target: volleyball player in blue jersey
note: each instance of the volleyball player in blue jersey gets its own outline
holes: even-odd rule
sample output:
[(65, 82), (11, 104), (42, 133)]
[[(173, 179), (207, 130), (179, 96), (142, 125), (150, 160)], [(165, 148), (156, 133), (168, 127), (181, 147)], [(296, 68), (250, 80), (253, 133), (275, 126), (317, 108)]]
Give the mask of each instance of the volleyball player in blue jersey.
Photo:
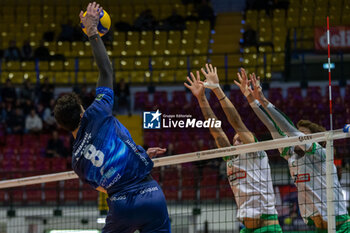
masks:
[(84, 110), (78, 97), (74, 94), (65, 95), (58, 100), (54, 111), (55, 117), (59, 125), (67, 130), (71, 131), (75, 139), (73, 147), (72, 164), (74, 170), (81, 179), (99, 191), (107, 193), (109, 211), (102, 233), (132, 233), (138, 229), (141, 233), (171, 232), (165, 197), (159, 185), (151, 178), (150, 173), (153, 167), (153, 162), (149, 157), (166, 151), (158, 148), (149, 151), (150, 155), (140, 146), (136, 145), (128, 131), (112, 114), (113, 100), (113, 70), (103, 43), (97, 31), (99, 20), (99, 14), (102, 9), (95, 2), (88, 5), (86, 16), (81, 12), (80, 17), (87, 30), (87, 33), (99, 71), (99, 77), (97, 82), (96, 97), (91, 106)]

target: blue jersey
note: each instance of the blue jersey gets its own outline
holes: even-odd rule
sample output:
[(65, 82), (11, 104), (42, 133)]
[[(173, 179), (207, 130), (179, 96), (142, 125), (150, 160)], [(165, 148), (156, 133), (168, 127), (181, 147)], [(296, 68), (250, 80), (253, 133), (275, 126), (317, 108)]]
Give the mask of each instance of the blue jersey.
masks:
[(72, 165), (74, 170), (83, 181), (88, 183), (95, 188), (100, 187), (104, 188), (109, 194), (122, 191), (132, 187), (140, 182), (149, 175), (153, 166), (153, 162), (148, 156), (145, 150), (140, 146), (136, 145), (128, 131), (112, 114), (112, 110), (114, 93), (110, 88), (100, 87), (95, 90), (97, 96), (91, 106), (87, 108), (81, 120), (80, 126), (73, 147)]

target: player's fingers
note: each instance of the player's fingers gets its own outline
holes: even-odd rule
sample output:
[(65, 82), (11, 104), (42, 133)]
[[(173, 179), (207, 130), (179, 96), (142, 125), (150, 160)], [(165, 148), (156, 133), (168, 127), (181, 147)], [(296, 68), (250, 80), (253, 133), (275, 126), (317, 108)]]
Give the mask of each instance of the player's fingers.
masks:
[(86, 10), (88, 11), (86, 12), (90, 12), (91, 7), (92, 5), (92, 3), (89, 3)]
[(165, 148), (158, 148), (157, 150), (157, 154), (161, 154), (165, 153), (167, 149)]
[(103, 11), (103, 7), (100, 7), (98, 10), (98, 14), (99, 14)]
[(214, 69), (215, 74), (217, 74), (217, 68), (215, 66)]
[(83, 15), (84, 14), (82, 10), (81, 11), (79, 15), (80, 19), (83, 19), (84, 18)]
[(252, 89), (250, 88), (248, 88), (249, 93), (254, 96), (254, 93)]
[(207, 74), (203, 68), (201, 68), (201, 72), (202, 72), (204, 76), (207, 76)]
[(187, 79), (191, 86), (192, 84), (193, 86), (193, 82), (192, 81), (188, 76)]
[(210, 70), (208, 64), (204, 65), (206, 66), (206, 69), (209, 74)]
[(189, 89), (191, 89), (191, 86), (186, 83), (184, 83), (184, 86)]
[(97, 12), (99, 10), (100, 6), (99, 4), (96, 4), (95, 8)]
[(240, 89), (241, 85), (241, 84), (235, 80), (234, 79), (234, 82)]
[(196, 79), (193, 73), (192, 72), (190, 73), (191, 79), (193, 82), (193, 83), (196, 82)]
[(247, 79), (247, 77), (246, 72), (244, 68), (241, 68), (241, 72), (242, 76), (243, 79)]
[(242, 82), (242, 78), (240, 74), (241, 73), (237, 73), (237, 76), (240, 82)]
[(198, 83), (200, 80), (200, 75), (199, 71), (196, 71), (197, 79)]
[(211, 70), (211, 72), (215, 72), (214, 71), (212, 64), (209, 64), (209, 66)]

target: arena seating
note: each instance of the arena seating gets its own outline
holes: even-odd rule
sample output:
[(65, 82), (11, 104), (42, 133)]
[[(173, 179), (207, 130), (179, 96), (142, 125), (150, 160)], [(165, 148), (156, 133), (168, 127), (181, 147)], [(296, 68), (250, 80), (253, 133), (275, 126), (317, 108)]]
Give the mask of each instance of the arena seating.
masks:
[[(145, 31), (137, 32), (133, 31), (123, 32), (111, 29), (112, 41), (105, 44), (116, 71), (115, 78), (117, 82), (122, 78), (132, 83), (180, 83), (190, 70), (197, 69), (207, 62), (211, 62), (218, 67), (219, 75), (228, 79), (228, 74), (236, 73), (237, 69), (242, 66), (246, 67), (250, 71), (256, 72), (262, 77), (271, 78), (271, 72), (281, 72), (284, 68), (284, 52), (285, 32), (279, 25), (273, 37), (276, 42), (274, 51), (266, 47), (260, 47), (259, 51), (253, 47), (244, 48), (241, 52), (239, 42), (242, 36), (241, 29), (242, 14), (238, 13), (218, 14), (214, 30), (211, 30), (209, 21), (186, 21), (186, 29), (181, 31)], [(61, 30), (61, 24), (70, 19), (75, 27), (78, 23), (77, 14), (87, 1), (76, 1), (69, 3), (62, 1), (30, 0), (26, 2), (8, 1), (1, 1), (0, 27), (3, 31), (0, 36), (0, 49), (6, 49), (10, 40), (16, 40), (18, 47), (22, 46), (24, 40), (30, 39), (33, 49), (39, 46), (44, 32), (52, 31), (56, 40)], [(89, 42), (77, 41), (71, 42), (63, 41), (53, 41), (42, 44), (49, 50), (52, 57), (60, 56), (61, 60), (41, 61), (36, 65), (36, 61), (21, 61), (1, 62), (0, 73), (0, 84), (9, 77), (15, 85), (21, 84), (25, 78), (36, 83), (37, 75), (41, 78), (48, 77), (50, 82), (62, 85), (70, 85), (76, 82), (91, 84), (95, 82), (97, 73), (96, 66), (92, 60), (92, 54)], [(152, 1), (135, 0), (131, 1), (105, 1), (100, 2), (111, 16), (113, 23), (121, 21), (131, 23), (135, 20), (142, 11), (150, 8), (157, 20), (163, 19), (171, 15), (173, 10), (183, 17), (190, 16), (194, 10), (193, 4), (184, 5), (180, 0)], [(258, 12), (247, 11), (247, 23), (258, 19)], [(271, 32), (261, 33), (262, 41), (270, 41)], [(282, 20), (283, 11), (278, 13), (278, 19)], [(268, 18), (259, 14), (260, 20), (268, 20)], [(264, 25), (272, 20), (260, 23)], [(261, 26), (261, 32), (267, 28)], [(10, 18), (13, 23), (8, 24)]]

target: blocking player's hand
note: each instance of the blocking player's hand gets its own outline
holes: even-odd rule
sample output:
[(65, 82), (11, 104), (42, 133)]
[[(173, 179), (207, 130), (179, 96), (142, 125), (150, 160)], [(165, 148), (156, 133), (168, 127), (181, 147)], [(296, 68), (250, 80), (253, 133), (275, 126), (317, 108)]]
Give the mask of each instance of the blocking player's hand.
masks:
[(191, 78), (187, 77), (189, 84), (185, 83), (183, 84), (189, 89), (190, 89), (193, 94), (197, 99), (203, 96), (204, 96), (205, 92), (204, 84), (200, 79), (200, 75), (198, 70), (196, 73), (197, 77), (196, 78), (192, 72), (190, 74)]
[(153, 148), (149, 148), (146, 153), (147, 153), (150, 158), (152, 158), (156, 156), (161, 155), (165, 153), (167, 149), (166, 148), (154, 147)]
[(240, 89), (243, 94), (247, 97), (250, 93), (249, 88), (250, 90), (249, 84), (250, 86), (250, 81), (248, 79), (245, 69), (241, 68), (241, 73), (237, 72), (238, 81), (236, 80), (234, 80), (234, 82)]
[(201, 67), (201, 71), (205, 77), (204, 85), (206, 88), (213, 89), (220, 87), (219, 84), (219, 79), (217, 73), (217, 68), (212, 66), (211, 64), (206, 64), (206, 70), (202, 68)]
[(265, 98), (260, 85), (260, 76), (256, 77), (256, 76), (254, 73), (250, 75), (250, 79), (252, 84), (253, 89), (251, 88), (249, 88), (249, 93), (253, 95), (253, 97), (261, 103)]
[(100, 14), (102, 10), (102, 6), (101, 8), (100, 5), (95, 2), (88, 4), (85, 16), (84, 15), (83, 11), (80, 12), (79, 16), (82, 22), (86, 28), (87, 34), (89, 37), (98, 33), (97, 28), (97, 26), (99, 22)]

